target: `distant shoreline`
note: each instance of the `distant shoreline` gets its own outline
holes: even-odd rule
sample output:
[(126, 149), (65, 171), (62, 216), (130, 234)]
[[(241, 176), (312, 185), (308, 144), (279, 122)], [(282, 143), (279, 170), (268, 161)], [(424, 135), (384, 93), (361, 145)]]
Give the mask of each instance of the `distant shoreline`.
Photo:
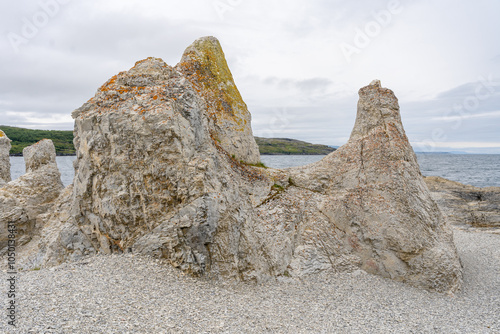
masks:
[[(76, 156), (76, 152), (75, 154), (68, 154), (60, 153), (56, 153), (56, 156)], [(17, 154), (9, 154), (10, 157), (23, 157), (23, 154), (21, 153)]]

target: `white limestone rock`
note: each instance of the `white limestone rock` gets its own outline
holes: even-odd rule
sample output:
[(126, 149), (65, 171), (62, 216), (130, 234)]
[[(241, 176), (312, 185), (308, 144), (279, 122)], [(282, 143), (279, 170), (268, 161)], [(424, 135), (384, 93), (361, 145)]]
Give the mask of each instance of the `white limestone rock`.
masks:
[(425, 181), (431, 192), (431, 196), (436, 202), (445, 216), (449, 223), (462, 226), (467, 225), (480, 228), (496, 228), (500, 227), (500, 187), (489, 187), (481, 188), (463, 184), (438, 177), (433, 176), (431, 177), (425, 177)]
[(58, 197), (63, 188), (63, 185), (60, 178), (60, 173), (57, 167), (55, 159), (55, 149), (51, 140), (46, 139), (24, 149), (26, 168), (28, 172), (15, 180), (8, 183), (0, 189), (0, 252), (4, 253), (8, 238), (7, 227), (8, 223), (15, 223), (18, 233), (16, 239), (17, 245), (19, 246), (28, 242), (37, 234), (43, 225), (39, 218), (40, 215), (48, 211)]
[(433, 200), (420, 172), (416, 157), (405, 134), (401, 121), (397, 99), (392, 91), (381, 87), (379, 81), (360, 89), (356, 122), (348, 143), (318, 162), (304, 167), (290, 169), (291, 180), (297, 186), (324, 195), (322, 202), (318, 201), (318, 211), (324, 214), (330, 224), (342, 232), (343, 248), (356, 258), (363, 270), (428, 289), (440, 291), (454, 291), (460, 288), (462, 280), (461, 265), (453, 242), (452, 233), (441, 212)]
[(174, 266), (191, 274), (260, 281), (280, 276), (304, 276), (327, 270), (362, 270), (431, 290), (455, 292), (461, 285), (461, 268), (450, 231), (423, 180), (413, 151), (403, 130), (397, 100), (392, 91), (381, 87), (377, 81), (361, 89), (356, 123), (348, 143), (319, 162), (307, 166), (282, 170), (256, 168), (241, 162), (256, 162), (258, 152), (251, 133), (249, 114), (237, 91), (218, 43), (214, 38), (202, 38), (187, 49), (180, 64), (172, 68), (156, 57), (137, 62), (130, 71), (120, 73), (106, 82), (90, 100), (72, 114), (75, 119), (76, 172), (72, 188), (59, 197), (51, 212), (44, 215), (44, 229), (36, 259), (41, 265), (53, 265), (89, 254), (134, 252), (165, 258)]
[[(72, 113), (75, 120), (76, 171), (71, 198), (66, 204), (71, 216), (49, 218), (48, 226), (64, 226), (80, 237), (77, 241), (60, 236), (52, 238), (41, 249), (44, 264), (65, 262), (76, 248), (82, 254), (97, 252), (108, 254), (133, 251), (168, 258), (173, 265), (193, 274), (211, 273), (238, 277), (237, 261), (239, 232), (254, 208), (269, 193), (271, 182), (256, 169), (241, 163), (233, 157), (239, 154), (238, 148), (223, 145), (214, 135), (216, 131), (212, 107), (208, 107), (205, 94), (181, 73), (157, 58), (149, 58), (138, 63), (129, 71), (118, 74), (101, 87), (94, 98)], [(238, 121), (231, 123), (227, 121), (225, 131), (241, 137)]]

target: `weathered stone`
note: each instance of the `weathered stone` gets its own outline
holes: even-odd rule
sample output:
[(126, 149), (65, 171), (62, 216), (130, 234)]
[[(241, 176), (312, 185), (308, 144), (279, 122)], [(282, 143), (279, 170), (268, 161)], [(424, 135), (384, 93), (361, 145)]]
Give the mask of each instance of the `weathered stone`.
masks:
[(249, 115), (231, 77), (218, 42), (213, 37), (197, 40), (186, 52), (180, 64), (172, 68), (156, 57), (137, 62), (131, 70), (116, 75), (101, 87), (93, 98), (72, 113), (75, 120), (76, 171), (73, 186), (60, 196), (53, 210), (44, 216), (44, 229), (36, 259), (42, 265), (52, 265), (88, 254), (133, 252), (166, 258), (172, 265), (192, 274), (260, 281), (281, 275), (302, 276), (326, 270), (353, 270), (361, 268), (369, 272), (437, 291), (454, 291), (461, 286), (461, 268), (449, 229), (423, 181), (415, 156), (403, 130), (397, 100), (392, 91), (381, 87), (378, 81), (361, 89), (356, 123), (348, 143), (319, 162), (305, 167), (277, 170), (252, 167), (239, 161), (257, 162)]
[(227, 152), (231, 153), (238, 160), (253, 164), (260, 162), (260, 156), (258, 147), (253, 137), (251, 126), (251, 116), (235, 84), (227, 63), (221, 45), (215, 37), (203, 37), (192, 43), (185, 51), (180, 62), (175, 68), (185, 75), (201, 94), (207, 104), (209, 120), (211, 124), (211, 134)]
[(439, 177), (426, 177), (425, 181), (431, 192), (433, 198), (439, 206), (446, 217), (449, 223), (457, 225), (471, 225), (475, 227), (500, 227), (500, 187), (490, 187), (482, 188), (466, 185)]
[[(73, 221), (81, 238), (77, 241), (62, 237), (53, 238), (53, 242), (47, 244), (46, 249), (55, 249), (43, 261), (50, 263), (64, 262), (75, 247), (89, 253), (96, 251), (104, 253), (133, 251), (166, 257), (176, 266), (196, 274), (205, 273), (210, 266), (210, 272), (226, 271), (232, 275), (237, 275), (237, 269), (218, 269), (217, 263), (232, 263), (237, 247), (229, 253), (213, 254), (209, 247), (225, 249), (229, 246), (214, 241), (216, 232), (222, 233), (231, 232), (230, 238), (237, 240), (240, 227), (246, 220), (244, 212), (249, 211), (259, 202), (258, 198), (267, 195), (270, 186), (269, 181), (254, 170), (231, 157), (237, 155), (242, 158), (238, 147), (224, 147), (214, 136), (216, 124), (210, 113), (215, 111), (207, 106), (206, 94), (180, 73), (157, 58), (149, 58), (138, 63), (129, 71), (118, 74), (101, 87), (95, 97), (74, 112), (75, 124), (75, 144), (77, 151), (76, 171), (72, 196), (69, 206), (72, 218), (64, 217), (60, 223), (50, 222), (55, 226), (61, 226), (69, 220)], [(242, 137), (244, 128), (250, 129), (250, 123), (241, 128), (237, 120), (224, 131), (234, 132), (233, 138)], [(56, 246), (70, 251), (56, 251)], [(250, 138), (256, 146), (250, 130)]]
[(57, 166), (56, 161), (56, 153), (55, 148), (52, 141), (48, 139), (45, 139), (23, 149), (23, 155), (25, 162), (26, 173), (34, 172), (43, 166)]
[(8, 241), (7, 225), (10, 223), (15, 223), (17, 231), (16, 240), (18, 246), (26, 243), (31, 240), (33, 236), (37, 235), (44, 222), (39, 219), (40, 215), (47, 212), (59, 195), (63, 187), (60, 177), (60, 173), (57, 167), (55, 159), (55, 149), (51, 140), (46, 139), (24, 149), (25, 158), (27, 173), (15, 180), (10, 182), (0, 189), (0, 252), (4, 252)]
[[(439, 209), (431, 197), (422, 177), (413, 151), (403, 130), (397, 100), (392, 91), (381, 87), (379, 80), (361, 89), (356, 121), (349, 142), (319, 162), (303, 167), (289, 169), (293, 185), (327, 196), (318, 202), (318, 209), (328, 220), (330, 224), (342, 232), (341, 239), (345, 242), (339, 247), (356, 258), (363, 270), (409, 283), (416, 286), (440, 291), (455, 290), (461, 286), (461, 266), (452, 239), (452, 235)], [(335, 257), (336, 251), (327, 255)]]
[(0, 187), (7, 183), (11, 181), (10, 166), (11, 168), (9, 154), (11, 147), (11, 141), (5, 134), (1, 129), (0, 132)]

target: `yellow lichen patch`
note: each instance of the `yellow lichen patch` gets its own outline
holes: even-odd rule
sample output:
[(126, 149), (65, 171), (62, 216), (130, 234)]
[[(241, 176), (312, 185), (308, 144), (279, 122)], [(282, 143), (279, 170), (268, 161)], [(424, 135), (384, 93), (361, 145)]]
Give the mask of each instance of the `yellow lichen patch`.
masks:
[(0, 138), (3, 137), (5, 137), (6, 136), (4, 132), (1, 130), (0, 131)]
[(245, 120), (249, 115), (247, 108), (236, 86), (232, 75), (227, 64), (222, 48), (217, 40), (212, 38), (208, 38), (198, 40), (189, 48), (183, 56), (183, 61), (177, 65), (195, 87), (198, 92), (205, 97), (205, 101), (210, 101), (210, 106), (216, 111), (212, 116), (220, 121), (227, 120), (234, 124), (236, 131), (245, 131), (247, 126)]

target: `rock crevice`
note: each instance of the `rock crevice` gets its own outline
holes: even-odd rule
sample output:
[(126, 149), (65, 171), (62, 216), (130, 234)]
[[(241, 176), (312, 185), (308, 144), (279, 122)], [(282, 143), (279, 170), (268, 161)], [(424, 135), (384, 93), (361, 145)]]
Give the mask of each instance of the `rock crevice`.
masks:
[(456, 291), (461, 285), (461, 268), (449, 228), (424, 183), (413, 151), (404, 132), (397, 99), (392, 91), (381, 87), (379, 80), (361, 89), (356, 122), (348, 143), (315, 164), (282, 170), (259, 168), (248, 165), (259, 162), (258, 148), (252, 135), (249, 112), (237, 89), (218, 41), (211, 36), (197, 40), (188, 47), (178, 65), (171, 67), (158, 58), (149, 58), (136, 63), (133, 68), (108, 80), (87, 103), (73, 112), (77, 155), (73, 185), (67, 188), (43, 218), (43, 232), (35, 257), (38, 264), (51, 265), (78, 258), (86, 254), (132, 252), (165, 258), (174, 266), (191, 274), (261, 281), (282, 275), (303, 276), (327, 270), (354, 270), (360, 268), (368, 272), (436, 291)]

